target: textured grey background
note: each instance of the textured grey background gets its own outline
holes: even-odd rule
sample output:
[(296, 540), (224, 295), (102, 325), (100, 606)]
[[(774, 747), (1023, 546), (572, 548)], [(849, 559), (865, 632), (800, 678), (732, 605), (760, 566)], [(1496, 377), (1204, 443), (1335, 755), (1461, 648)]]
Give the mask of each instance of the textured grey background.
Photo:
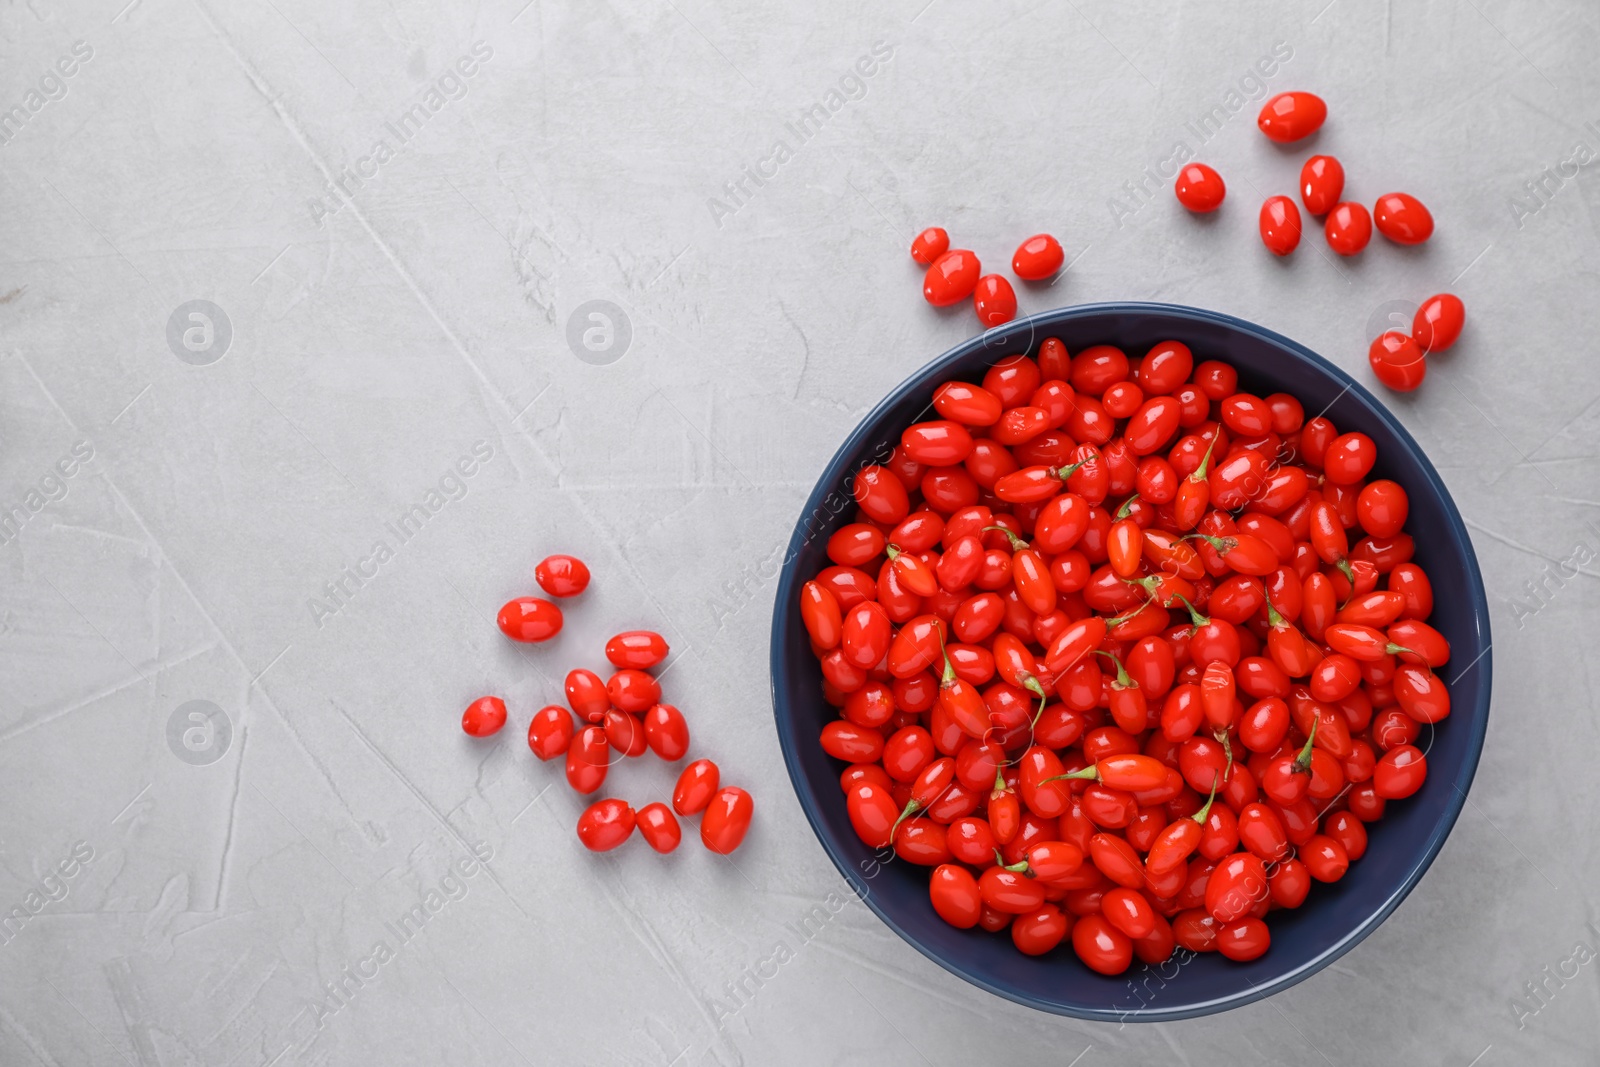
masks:
[[(1592, 657), (1600, 528), (1600, 374), (1593, 355), (1598, 187), (1584, 163), (1600, 145), (1594, 4), (1481, 0), (1121, 4), (1105, 2), (714, 4), (701, 0), (336, 4), (292, 0), (11, 0), (0, 9), (0, 108), (24, 108), (0, 150), (0, 505), (14, 510), (0, 550), (0, 905), (32, 914), (0, 942), (0, 1062), (7, 1064), (1143, 1064), (1594, 1063), (1600, 1038), (1593, 831), (1599, 782)], [(847, 893), (800, 816), (772, 734), (765, 649), (775, 570), (794, 517), (828, 455), (869, 406), (908, 372), (976, 330), (968, 310), (930, 311), (905, 248), (916, 229), (937, 222), (997, 267), (1026, 234), (1057, 233), (1073, 265), (1052, 287), (1021, 290), (1024, 311), (1098, 299), (1164, 299), (1234, 312), (1302, 340), (1367, 381), (1366, 330), (1401, 303), (1452, 288), (1469, 307), (1468, 333), (1415, 394), (1389, 401), (1442, 471), (1472, 531), (1493, 603), (1497, 697), (1485, 756), (1466, 811), (1428, 877), (1378, 933), (1324, 973), (1269, 1001), (1204, 1021), (1118, 1028), (1037, 1015), (964, 985), (901, 943)], [(521, 730), (570, 665), (599, 666), (603, 636), (635, 624), (660, 628), (675, 647), (666, 689), (692, 720), (696, 747), (757, 796), (758, 822), (732, 864), (701, 850), (585, 855), (572, 832), (580, 801), (523, 747)], [(1293, 189), (1300, 159), (1258, 136), (1249, 103), (1202, 146), (1186, 124), (1219, 104), (1275, 45), (1292, 52), (1266, 85), (1319, 91), (1333, 112), (1315, 147), (1343, 158), (1356, 200), (1402, 187), (1433, 206), (1440, 228), (1428, 245), (1335, 262), (1314, 232), (1289, 262), (1273, 262), (1254, 234), (1260, 198)], [(550, 647), (512, 648), (492, 626), (498, 604), (531, 588), (532, 563), (559, 549), (582, 553), (597, 577)], [(1162, 182), (1136, 189), (1183, 142), (1226, 174), (1232, 196), (1218, 217), (1185, 217)], [(578, 360), (565, 339), (574, 308), (609, 300), (632, 327), (630, 347), (607, 366)], [(233, 328), (228, 350), (174, 353), (168, 319), (189, 300), (213, 301)], [(513, 725), (488, 743), (461, 736), (458, 709), (486, 690), (513, 703)], [(643, 759), (613, 772), (617, 790), (640, 802), (666, 793), (670, 769)], [(852, 97), (804, 144), (784, 126), (836, 88)], [(772, 157), (777, 138), (790, 141), (774, 177), (732, 202), (722, 187)], [(185, 749), (175, 709), (199, 699), (222, 711)], [(390, 927), (432, 891), (435, 913), (409, 941)], [(891, 57), (858, 83), (845, 80), (878, 41)], [(403, 540), (392, 526), (419, 502), (430, 514)], [(388, 127), (417, 114), (404, 144)]]

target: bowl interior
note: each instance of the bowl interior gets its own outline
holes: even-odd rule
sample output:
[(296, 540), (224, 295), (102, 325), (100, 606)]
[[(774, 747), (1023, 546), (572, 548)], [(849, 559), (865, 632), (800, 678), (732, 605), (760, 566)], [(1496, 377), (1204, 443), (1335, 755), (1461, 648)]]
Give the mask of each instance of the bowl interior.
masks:
[[(794, 787), (818, 837), (859, 896), (893, 929), (936, 963), (994, 993), (1046, 1011), (1101, 1020), (1163, 1020), (1207, 1014), (1247, 1003), (1299, 981), (1337, 958), (1372, 931), (1418, 881), (1445, 839), (1466, 797), (1486, 729), (1490, 689), (1489, 622), (1481, 576), (1464, 526), (1438, 475), (1409, 434), (1365, 389), (1303, 346), (1242, 320), (1198, 309), (1158, 304), (1103, 304), (1061, 309), (1011, 323), (965, 343), (923, 368), (888, 396), (851, 435), (825, 470), (795, 529), (777, 593), (772, 640), (772, 672), (777, 729)], [(838, 713), (822, 700), (820, 671), (798, 617), (798, 588), (826, 565), (826, 538), (853, 515), (850, 482), (861, 466), (884, 460), (906, 426), (930, 416), (932, 388), (949, 377), (978, 381), (989, 365), (1010, 354), (1035, 352), (1040, 339), (1058, 336), (1073, 353), (1092, 344), (1113, 344), (1134, 355), (1165, 339), (1181, 340), (1201, 359), (1220, 358), (1239, 370), (1240, 388), (1261, 395), (1285, 391), (1302, 400), (1308, 419), (1322, 411), (1340, 431), (1359, 430), (1375, 440), (1379, 458), (1372, 476), (1392, 478), (1405, 488), (1411, 501), (1407, 530), (1416, 540), (1415, 559), (1432, 579), (1436, 607), (1429, 621), (1451, 642), (1452, 659), (1439, 673), (1450, 685), (1453, 714), (1417, 741), (1427, 754), (1430, 775), (1418, 795), (1389, 805), (1384, 817), (1369, 827), (1369, 850), (1337, 884), (1316, 886), (1300, 909), (1272, 913), (1270, 952), (1249, 964), (1181, 952), (1161, 967), (1135, 966), (1122, 976), (1102, 977), (1081, 966), (1066, 944), (1041, 958), (1021, 955), (1006, 936), (954, 929), (937, 917), (927, 899), (927, 870), (896, 860), (882, 864), (852, 831), (837, 778), (843, 767), (818, 746), (819, 730)]]

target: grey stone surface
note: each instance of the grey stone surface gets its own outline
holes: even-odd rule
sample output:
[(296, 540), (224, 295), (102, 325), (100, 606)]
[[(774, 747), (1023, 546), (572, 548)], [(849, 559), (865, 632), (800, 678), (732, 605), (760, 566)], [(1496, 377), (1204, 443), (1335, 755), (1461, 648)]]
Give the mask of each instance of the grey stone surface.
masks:
[[(0, 1064), (49, 1064), (1308, 1064), (1595, 1063), (1600, 984), (1574, 945), (1596, 946), (1594, 603), (1600, 542), (1600, 375), (1594, 356), (1599, 188), (1574, 145), (1600, 150), (1596, 9), (1580, 0), (1241, 3), (709, 4), (706, 0), (336, 4), (288, 0), (21, 0), (0, 10), (0, 118), (0, 506), (19, 508), (0, 548), (0, 905), (29, 912), (0, 938)], [(905, 250), (914, 230), (938, 222), (997, 266), (1028, 233), (1056, 232), (1073, 263), (1055, 286), (1020, 290), (1024, 311), (1099, 299), (1162, 299), (1238, 313), (1305, 342), (1364, 379), (1368, 320), (1447, 288), (1468, 304), (1469, 332), (1416, 393), (1389, 402), (1439, 466), (1471, 528), (1493, 602), (1497, 691), (1487, 750), (1466, 811), (1426, 879), (1379, 932), (1322, 974), (1268, 1001), (1209, 1020), (1122, 1028), (1051, 1018), (990, 997), (943, 973), (852, 903), (802, 943), (789, 928), (845, 886), (809, 833), (783, 771), (770, 719), (765, 650), (775, 567), (799, 507), (833, 448), (885, 390), (976, 329), (969, 311), (930, 311)], [(573, 838), (579, 800), (523, 748), (520, 732), (572, 664), (599, 665), (603, 637), (635, 624), (662, 629), (675, 648), (666, 687), (692, 720), (697, 748), (756, 793), (759, 821), (732, 863), (690, 846), (664, 859), (639, 846), (594, 858)], [(1436, 210), (1434, 241), (1336, 262), (1314, 233), (1287, 263), (1266, 256), (1254, 232), (1261, 197), (1293, 190), (1302, 152), (1279, 151), (1225, 104), (1275, 47), (1282, 57), (1265, 86), (1319, 91), (1333, 111), (1315, 146), (1344, 159), (1355, 199), (1406, 188)], [(550, 648), (509, 648), (492, 619), (545, 552), (581, 552), (597, 577)], [(1223, 171), (1233, 192), (1219, 216), (1196, 221), (1143, 173), (1171, 159), (1178, 141)], [(458, 709), (486, 690), (513, 704), (513, 725), (488, 743), (458, 733)], [(633, 799), (664, 796), (671, 771), (646, 759), (615, 772)], [(820, 101), (828, 118), (804, 141), (789, 126)], [(1190, 124), (1220, 105), (1225, 122), (1201, 144)], [(398, 929), (419, 900), (436, 905), (418, 928)], [(730, 197), (747, 166), (770, 176)]]

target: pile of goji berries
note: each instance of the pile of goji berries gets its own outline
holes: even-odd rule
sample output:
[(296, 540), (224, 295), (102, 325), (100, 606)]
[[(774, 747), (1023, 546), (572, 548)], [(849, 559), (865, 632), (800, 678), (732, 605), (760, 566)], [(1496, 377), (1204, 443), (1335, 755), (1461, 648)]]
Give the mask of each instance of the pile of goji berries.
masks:
[(841, 713), (821, 730), (820, 745), (839, 761), (850, 822), (864, 843), (930, 869), (931, 907), (952, 926), (1009, 932), (1020, 951), (1042, 955), (1068, 939), (1082, 962), (1104, 975), (1169, 958), (1176, 945), (1246, 961), (1268, 950), (1270, 911), (1301, 906), (1315, 882), (1336, 882), (1367, 850), (1366, 824), (1421, 787), (1427, 771), (1419, 731), (1449, 714), (1448, 691), (1432, 670), (1448, 660), (1448, 642), (1430, 625), (1432, 587), (1413, 557), (1406, 492), (1391, 480), (1366, 481), (1377, 455), (1371, 438), (1306, 415), (1294, 396), (1240, 393), (1234, 368), (1168, 340), (1135, 357), (1103, 344), (1073, 354), (1051, 337), (1031, 356), (1006, 357), (975, 383), (948, 380), (932, 396), (939, 419), (910, 426), (887, 464), (864, 467), (852, 483), (858, 513), (827, 542), (831, 564), (803, 586), (799, 609), (821, 668), (824, 698)]
[[(607, 680), (583, 667), (569, 671), (564, 682), (568, 707), (553, 703), (539, 710), (529, 723), (528, 746), (542, 762), (564, 756), (567, 781), (579, 794), (592, 795), (604, 784), (615, 754), (635, 758), (649, 751), (670, 763), (683, 758), (689, 751), (689, 729), (680, 709), (661, 701), (661, 684), (649, 671), (666, 660), (670, 647), (659, 633), (637, 629), (616, 634), (606, 642), (605, 655), (615, 669)], [(721, 785), (719, 768), (711, 760), (699, 759), (684, 768), (675, 787), (671, 809), (658, 801), (636, 810), (622, 798), (604, 798), (591, 805), (581, 814), (576, 831), (581, 842), (592, 851), (607, 851), (624, 843), (637, 828), (651, 848), (660, 853), (672, 852), (682, 840), (675, 812), (682, 816), (701, 814), (701, 842), (714, 853), (729, 854), (741, 845), (753, 815), (753, 799), (744, 789)], [(501, 608), (496, 622), (507, 638), (535, 644), (553, 638), (563, 627), (563, 613), (555, 602), (532, 596), (513, 599)], [(548, 595), (562, 598), (580, 595), (591, 581), (588, 567), (574, 556), (558, 555), (546, 558), (535, 567), (535, 580)], [(486, 696), (471, 703), (462, 716), (462, 730), (474, 737), (492, 736), (506, 724), (507, 709), (500, 697)], [(573, 713), (586, 724), (576, 729)]]
[[(1324, 232), (1329, 247), (1340, 256), (1358, 255), (1370, 241), (1374, 225), (1383, 236), (1399, 245), (1416, 245), (1430, 239), (1435, 223), (1426, 205), (1410, 194), (1398, 192), (1379, 195), (1371, 213), (1360, 203), (1342, 200), (1346, 172), (1337, 157), (1316, 154), (1306, 160), (1300, 173), (1300, 196), (1309, 214), (1325, 217)], [(1455, 295), (1444, 293), (1427, 298), (1415, 313), (1410, 335), (1394, 330), (1384, 332), (1369, 345), (1368, 364), (1379, 381), (1393, 391), (1408, 392), (1418, 388), (1426, 374), (1426, 356), (1447, 349), (1456, 341), (1464, 325), (1464, 304)], [(1293, 144), (1314, 133), (1325, 121), (1328, 107), (1321, 98), (1309, 92), (1286, 92), (1267, 100), (1257, 119), (1262, 133), (1276, 143)], [(1288, 256), (1298, 246), (1302, 232), (1300, 212), (1292, 198), (1280, 195), (1267, 198), (1260, 209), (1259, 226), (1262, 242), (1277, 256)], [(1182, 166), (1174, 185), (1175, 198), (1192, 213), (1208, 213), (1220, 207), (1227, 191), (1222, 177), (1207, 164), (1195, 162)]]
[[(997, 326), (1014, 319), (1018, 306), (1014, 288), (1001, 274), (982, 275), (980, 259), (968, 249), (950, 249), (949, 235), (942, 227), (931, 227), (918, 234), (911, 246), (912, 259), (928, 268), (924, 278), (924, 297), (933, 306), (949, 306), (971, 297), (977, 317), (985, 327)], [(1012, 270), (1019, 278), (1030, 281), (1041, 281), (1054, 275), (1064, 263), (1064, 252), (1059, 242), (1050, 234), (1038, 234), (1024, 240), (1013, 255)]]

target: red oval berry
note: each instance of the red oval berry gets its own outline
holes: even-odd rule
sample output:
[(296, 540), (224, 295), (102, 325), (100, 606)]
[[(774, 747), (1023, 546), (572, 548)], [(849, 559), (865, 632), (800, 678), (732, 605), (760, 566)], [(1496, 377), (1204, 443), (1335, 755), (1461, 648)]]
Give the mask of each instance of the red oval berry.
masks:
[(681, 831), (677, 820), (664, 803), (656, 802), (639, 809), (636, 815), (636, 822), (640, 834), (654, 851), (663, 854), (673, 852), (681, 840)]
[(582, 813), (577, 825), (577, 833), (582, 843), (592, 851), (608, 851), (621, 845), (632, 834), (636, 824), (636, 812), (625, 801), (614, 798), (607, 798), (594, 803)]
[(577, 715), (587, 723), (600, 723), (611, 705), (611, 701), (604, 682), (593, 672), (579, 667), (569, 672), (565, 678), (564, 689), (568, 704)]
[(1326, 119), (1327, 107), (1321, 98), (1309, 92), (1296, 91), (1278, 94), (1266, 102), (1258, 116), (1258, 126), (1269, 139), (1279, 143), (1288, 143), (1300, 140), (1316, 131)]
[(977, 256), (969, 250), (954, 248), (937, 257), (929, 267), (924, 280), (924, 297), (933, 306), (950, 306), (971, 296), (978, 282), (982, 267)]
[(662, 662), (668, 654), (669, 646), (661, 634), (651, 631), (639, 630), (620, 633), (610, 638), (605, 647), (606, 658), (618, 668), (648, 669)]
[(611, 704), (624, 711), (632, 713), (643, 712), (659, 702), (661, 694), (660, 684), (654, 677), (642, 671), (629, 668), (623, 668), (615, 672), (606, 683), (606, 693)]
[(1040, 234), (1029, 238), (1020, 245), (1013, 256), (1012, 265), (1013, 272), (1020, 278), (1031, 281), (1047, 279), (1060, 268), (1064, 261), (1064, 252), (1059, 242), (1050, 234)]
[(503, 727), (507, 717), (507, 710), (503, 700), (494, 696), (486, 696), (473, 701), (465, 710), (462, 717), (462, 728), (466, 734), (476, 737), (489, 736), (497, 732)]
[(1334, 156), (1317, 155), (1309, 158), (1302, 168), (1300, 178), (1300, 194), (1307, 211), (1313, 215), (1324, 215), (1340, 201), (1345, 181), (1344, 168)]
[(1378, 197), (1373, 212), (1374, 221), (1379, 232), (1392, 241), (1404, 245), (1414, 245), (1426, 241), (1433, 232), (1434, 222), (1430, 212), (1418, 199), (1406, 193), (1391, 193)]
[(1445, 293), (1429, 297), (1419, 308), (1414, 318), (1411, 336), (1425, 353), (1441, 352), (1454, 344), (1463, 328), (1465, 314), (1463, 302), (1452, 294)]
[(753, 800), (747, 792), (737, 787), (725, 787), (715, 792), (701, 819), (701, 840), (707, 849), (725, 855), (737, 849), (744, 839), (753, 815)]
[(1191, 212), (1206, 213), (1216, 210), (1224, 200), (1226, 189), (1222, 178), (1214, 169), (1204, 163), (1191, 163), (1182, 167), (1175, 182), (1174, 191), (1179, 202)]
[(1396, 392), (1408, 392), (1418, 388), (1426, 373), (1426, 363), (1422, 349), (1412, 338), (1395, 331), (1387, 331), (1372, 342), (1369, 351), (1369, 365), (1380, 382)]
[(548, 761), (566, 753), (573, 739), (574, 727), (572, 717), (566, 708), (556, 705), (548, 705), (536, 713), (529, 725), (528, 744), (531, 751), (542, 761)]
[(687, 765), (681, 773), (674, 789), (672, 805), (678, 815), (685, 816), (702, 812), (710, 802), (718, 787), (720, 775), (717, 765), (709, 759), (699, 759)]
[(540, 587), (551, 596), (562, 597), (576, 596), (585, 590), (590, 581), (590, 571), (582, 561), (570, 555), (552, 555), (541, 561), (535, 568), (535, 578)]
[(565, 772), (569, 783), (578, 793), (591, 794), (602, 785), (607, 774), (610, 762), (610, 745), (604, 729), (597, 725), (583, 727), (566, 752)]
[(1277, 256), (1286, 256), (1295, 249), (1300, 241), (1302, 229), (1300, 213), (1293, 200), (1286, 196), (1273, 196), (1264, 201), (1260, 212), (1259, 226), (1263, 244)]
[(917, 235), (911, 246), (911, 256), (918, 263), (924, 266), (929, 266), (949, 249), (949, 238), (947, 233), (942, 227), (929, 227)]
[(537, 597), (520, 597), (507, 602), (500, 610), (497, 617), (497, 626), (508, 638), (527, 643), (535, 643), (547, 640), (559, 633), (563, 624), (563, 616), (559, 607), (552, 602)]
[(670, 762), (680, 759), (687, 753), (690, 741), (688, 726), (682, 714), (675, 706), (668, 704), (655, 704), (643, 715), (643, 733), (648, 747), (659, 757)]
[(1350, 202), (1341, 202), (1331, 209), (1325, 222), (1325, 233), (1328, 245), (1337, 253), (1344, 256), (1354, 255), (1362, 251), (1370, 241), (1372, 230), (1371, 217), (1362, 205)]
[(974, 307), (978, 318), (985, 327), (998, 326), (1015, 318), (1017, 303), (1014, 289), (1002, 275), (992, 274), (980, 278), (973, 293)]

